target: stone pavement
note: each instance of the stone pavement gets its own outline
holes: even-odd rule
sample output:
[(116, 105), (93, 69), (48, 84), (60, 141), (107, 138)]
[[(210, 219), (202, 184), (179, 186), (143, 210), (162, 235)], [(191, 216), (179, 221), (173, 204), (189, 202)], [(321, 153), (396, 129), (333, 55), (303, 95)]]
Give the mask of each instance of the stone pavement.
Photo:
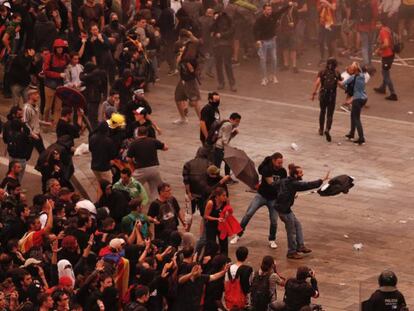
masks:
[[(320, 178), (330, 169), (333, 176), (345, 173), (355, 177), (355, 186), (348, 195), (324, 198), (316, 194), (301, 194), (293, 208), (302, 223), (307, 244), (314, 252), (301, 261), (290, 261), (286, 259), (286, 236), (283, 224), (279, 221), (277, 240), (279, 247), (276, 251), (267, 247), (268, 219), (267, 209), (262, 209), (255, 215), (238, 245), (248, 246), (250, 250), (250, 263), (258, 268), (262, 256), (270, 254), (277, 259), (279, 272), (286, 277), (293, 276), (296, 268), (301, 265), (308, 265), (314, 269), (320, 284), (321, 296), (317, 301), (327, 310), (357, 310), (360, 299), (366, 299), (376, 286), (376, 277), (385, 267), (397, 271), (402, 289), (410, 305), (414, 307), (414, 273), (411, 268), (414, 257), (414, 217), (413, 212), (414, 192), (414, 116), (406, 113), (412, 109), (412, 80), (414, 73), (412, 68), (395, 67), (395, 74), (402, 100), (396, 103), (389, 103), (369, 92), (371, 108), (363, 110), (362, 120), (366, 134), (367, 144), (363, 146), (354, 146), (343, 138), (349, 127), (349, 114), (339, 111), (335, 113), (332, 133), (334, 142), (328, 143), (317, 134), (318, 103), (309, 100), (316, 67), (296, 75), (288, 72), (279, 74), (280, 84), (263, 88), (259, 86), (258, 67), (254, 64), (244, 64), (236, 69), (239, 89), (237, 93), (222, 92), (221, 110), (223, 118), (236, 111), (242, 115), (240, 134), (231, 144), (245, 150), (258, 166), (264, 157), (276, 151), (283, 152), (286, 167), (291, 162), (301, 165), (305, 172), (304, 180)], [(193, 157), (199, 145), (198, 134), (198, 121), (190, 108), (190, 123), (179, 127), (171, 123), (177, 116), (173, 95), (177, 77), (166, 77), (164, 68), (161, 72), (161, 82), (146, 94), (154, 110), (153, 117), (164, 132), (159, 138), (171, 147), (168, 152), (159, 152), (163, 179), (171, 184), (175, 195), (184, 206), (184, 190), (181, 173), (183, 163)], [(75, 157), (76, 177), (84, 191), (92, 200), (96, 199), (96, 182), (89, 167), (90, 155)], [(254, 194), (245, 191), (247, 187), (241, 184), (230, 186), (230, 196), (236, 217), (240, 220)], [(206, 99), (206, 91), (216, 88), (215, 81), (207, 80), (201, 85), (204, 103)], [(200, 217), (196, 214), (192, 231), (197, 234)], [(363, 248), (359, 251), (353, 250), (353, 243), (363, 243)], [(46, 141), (54, 141), (53, 134), (45, 134)], [(290, 146), (293, 141), (300, 147), (296, 152)], [(379, 81), (378, 75), (373, 78), (370, 88)], [(230, 255), (234, 257), (235, 246), (230, 246)], [(6, 104), (0, 106), (1, 115), (7, 108)], [(85, 134), (76, 144), (88, 140)], [(279, 297), (283, 296), (283, 289), (279, 290)], [(338, 98), (338, 104), (343, 98), (342, 93)]]

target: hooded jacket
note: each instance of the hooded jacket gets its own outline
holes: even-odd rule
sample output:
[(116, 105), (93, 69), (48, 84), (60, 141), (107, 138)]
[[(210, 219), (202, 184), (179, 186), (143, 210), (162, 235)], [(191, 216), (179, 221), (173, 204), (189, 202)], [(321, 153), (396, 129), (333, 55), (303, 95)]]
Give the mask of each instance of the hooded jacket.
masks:
[(61, 39), (56, 39), (53, 44), (54, 52), (45, 58), (43, 65), (43, 71), (45, 78), (45, 84), (48, 85), (47, 81), (52, 80), (59, 85), (63, 85), (63, 79), (61, 75), (64, 71), (70, 60), (70, 58), (68, 54), (64, 52), (61, 54), (56, 54), (56, 49), (60, 47), (67, 48), (67, 42)]
[(276, 206), (275, 207), (278, 212), (284, 214), (289, 214), (294, 203), (297, 191), (305, 191), (317, 188), (321, 186), (323, 182), (321, 179), (309, 182), (300, 181), (295, 178), (291, 177), (286, 177), (288, 178), (283, 179), (278, 182), (278, 190)]
[(58, 34), (54, 23), (48, 19), (45, 13), (42, 12), (38, 14), (36, 22), (34, 26), (34, 49), (39, 52), (43, 46), (51, 50), (53, 48), (53, 44)]
[(207, 169), (211, 164), (208, 158), (208, 150), (201, 146), (198, 150), (195, 158), (189, 161), (184, 164), (182, 173), (183, 177), (183, 182), (185, 185), (189, 185), (192, 196), (193, 195), (203, 196), (207, 194), (206, 191), (209, 188), (207, 184)]
[(107, 80), (105, 71), (98, 69), (96, 65), (91, 62), (85, 63), (84, 71), (80, 75), (80, 79), (82, 82), (83, 86), (85, 86), (85, 90), (82, 92), (87, 102), (94, 102), (92, 103), (100, 102), (102, 94), (107, 94)]

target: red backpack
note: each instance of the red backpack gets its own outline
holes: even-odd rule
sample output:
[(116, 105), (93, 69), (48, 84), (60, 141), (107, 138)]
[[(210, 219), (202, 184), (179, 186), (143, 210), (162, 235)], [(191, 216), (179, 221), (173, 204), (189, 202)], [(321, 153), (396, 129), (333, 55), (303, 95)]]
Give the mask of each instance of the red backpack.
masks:
[(225, 304), (226, 308), (230, 310), (233, 308), (244, 308), (246, 307), (246, 303), (247, 301), (246, 296), (242, 289), (240, 282), (239, 273), (239, 269), (236, 273), (235, 278), (232, 278), (229, 268), (228, 272), (228, 279), (225, 283), (225, 289), (224, 296)]

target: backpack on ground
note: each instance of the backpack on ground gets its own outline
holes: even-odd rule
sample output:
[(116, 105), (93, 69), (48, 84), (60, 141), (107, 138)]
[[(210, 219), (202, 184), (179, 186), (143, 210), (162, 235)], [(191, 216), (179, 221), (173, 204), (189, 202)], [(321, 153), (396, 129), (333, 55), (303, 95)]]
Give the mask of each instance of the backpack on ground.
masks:
[(229, 122), (231, 122), (228, 120), (224, 120), (220, 121), (214, 121), (209, 130), (208, 133), (206, 140), (206, 143), (209, 145), (213, 145), (217, 142), (220, 137), (219, 134), (220, 130), (224, 123)]
[(228, 280), (224, 283), (225, 290), (224, 295), (225, 305), (228, 310), (232, 310), (234, 308), (242, 309), (245, 308), (247, 299), (245, 294), (242, 289), (240, 281), (239, 271), (239, 267), (234, 278), (232, 278), (230, 270), (227, 271), (228, 276)]
[(271, 275), (267, 274), (263, 274), (261, 275), (257, 272), (256, 272), (253, 279), (251, 287), (251, 303), (253, 310), (258, 311), (267, 310), (269, 305), (271, 301), (270, 288), (269, 280)]

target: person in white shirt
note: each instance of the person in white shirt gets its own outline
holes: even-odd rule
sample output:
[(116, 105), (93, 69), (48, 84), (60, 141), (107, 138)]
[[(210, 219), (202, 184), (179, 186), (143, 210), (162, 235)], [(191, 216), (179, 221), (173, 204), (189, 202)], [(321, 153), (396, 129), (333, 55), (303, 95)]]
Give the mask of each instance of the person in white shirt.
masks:
[(80, 79), (80, 75), (83, 71), (84, 70), (83, 66), (79, 63), (80, 59), (79, 54), (78, 52), (72, 52), (70, 55), (70, 63), (66, 68), (64, 74), (65, 74), (64, 85), (65, 86), (77, 89), (82, 92), (85, 88), (82, 84), (81, 80)]

